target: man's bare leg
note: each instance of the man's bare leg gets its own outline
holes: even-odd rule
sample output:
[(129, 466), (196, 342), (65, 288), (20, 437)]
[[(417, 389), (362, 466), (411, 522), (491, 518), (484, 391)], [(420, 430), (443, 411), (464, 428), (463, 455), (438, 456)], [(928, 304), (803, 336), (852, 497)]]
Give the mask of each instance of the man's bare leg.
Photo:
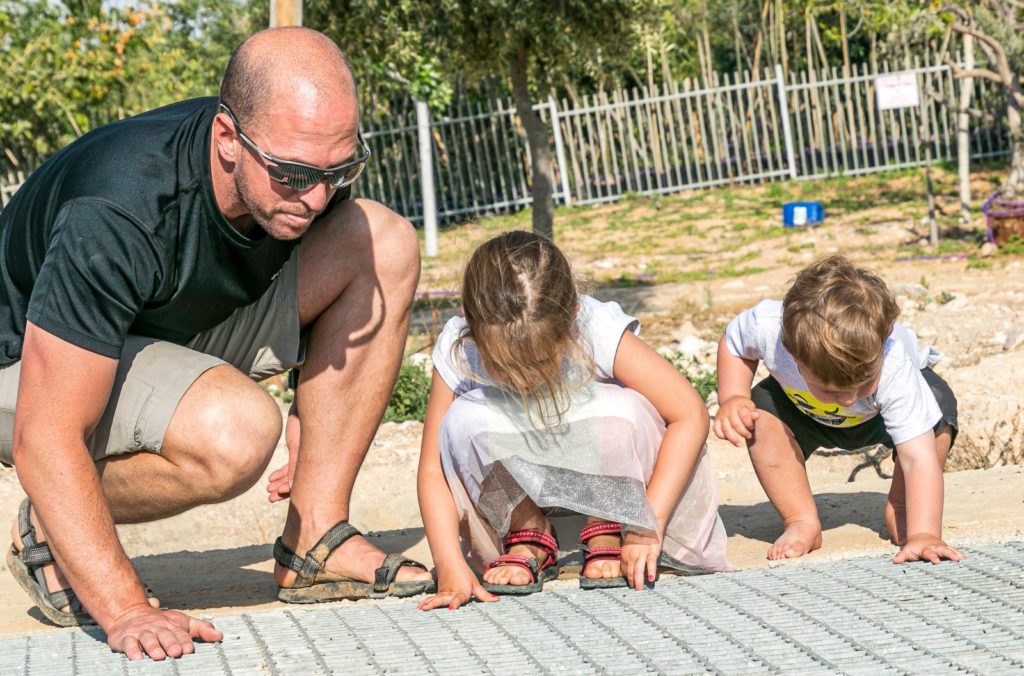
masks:
[[(109, 457), (96, 463), (114, 523), (142, 523), (172, 516), (199, 505), (221, 502), (236, 496), (257, 482), (270, 459), (280, 436), (281, 424), (280, 410), (270, 397), (246, 376), (231, 366), (217, 366), (203, 373), (179, 402), (166, 433), (160, 453), (142, 452)], [(70, 587), (57, 565), (48, 565), (43, 568), (49, 592)], [(31, 518), (39, 542), (46, 542), (46, 533), (33, 510)], [(12, 541), (22, 547), (16, 519), (12, 531)]]
[(753, 436), (748, 442), (748, 448), (754, 469), (767, 496), (782, 518), (785, 529), (783, 533), (768, 550), (768, 558), (773, 560), (798, 557), (820, 548), (822, 541), (820, 522), (806, 472), (804, 456), (790, 430), (776, 417), (762, 410), (760, 417), (756, 420)]
[[(348, 518), (352, 487), (390, 398), (404, 351), (415, 289), (419, 276), (419, 244), (414, 231), (407, 221), (377, 203), (360, 200), (341, 204), (307, 233), (299, 250), (299, 313), (302, 326), (309, 331), (309, 341), (296, 396), (299, 423), (299, 451), (291, 488), (290, 505), (282, 538), (285, 545), (303, 556), (334, 524)], [(386, 555), (362, 538), (351, 538), (328, 560), (327, 567), (334, 573), (369, 583)], [(429, 573), (404, 566), (396, 577), (398, 581), (429, 579)], [(296, 574), (277, 564), (274, 574), (280, 586), (290, 586)]]
[[(884, 521), (892, 543), (901, 546), (906, 542), (906, 504), (904, 476), (894, 450), (894, 464), (893, 477), (884, 510)], [(951, 447), (952, 437), (950, 426), (946, 426), (935, 437), (937, 454), (941, 468), (944, 468)]]

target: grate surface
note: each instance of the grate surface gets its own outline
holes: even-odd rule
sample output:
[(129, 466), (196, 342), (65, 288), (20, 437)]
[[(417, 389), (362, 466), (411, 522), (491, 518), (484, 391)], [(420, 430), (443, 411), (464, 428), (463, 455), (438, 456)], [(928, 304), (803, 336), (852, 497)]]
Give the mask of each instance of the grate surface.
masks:
[(523, 599), (507, 597), (497, 604), (475, 604), (455, 612), (419, 612), (411, 601), (369, 605), (337, 604), (279, 609), (217, 618), (216, 625), (226, 634), (223, 643), (198, 645), (196, 653), (178, 660), (132, 663), (108, 650), (99, 631), (72, 630), (0, 639), (0, 674), (329, 674), (398, 674), (595, 673), (850, 674), (1024, 674), (1024, 541), (969, 549), (963, 563), (892, 565), (887, 558), (868, 558), (685, 578), (664, 578), (653, 591), (612, 590), (583, 592), (563, 585)]

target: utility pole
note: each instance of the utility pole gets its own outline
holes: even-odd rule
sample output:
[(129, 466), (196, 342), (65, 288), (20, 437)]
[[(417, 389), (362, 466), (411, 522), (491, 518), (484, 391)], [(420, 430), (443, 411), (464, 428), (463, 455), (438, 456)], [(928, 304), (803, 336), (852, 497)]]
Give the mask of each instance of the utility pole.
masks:
[(302, 26), (302, 13), (303, 5), (302, 0), (270, 0), (270, 16), (269, 27), (298, 26)]

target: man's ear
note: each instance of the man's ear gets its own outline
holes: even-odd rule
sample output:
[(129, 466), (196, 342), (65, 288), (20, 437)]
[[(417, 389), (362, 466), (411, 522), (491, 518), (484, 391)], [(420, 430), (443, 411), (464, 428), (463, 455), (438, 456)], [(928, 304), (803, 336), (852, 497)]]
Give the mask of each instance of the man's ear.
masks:
[(212, 140), (218, 156), (225, 163), (233, 164), (237, 162), (237, 154), (240, 148), (237, 137), (235, 127), (230, 117), (225, 112), (221, 111), (214, 116), (212, 127)]

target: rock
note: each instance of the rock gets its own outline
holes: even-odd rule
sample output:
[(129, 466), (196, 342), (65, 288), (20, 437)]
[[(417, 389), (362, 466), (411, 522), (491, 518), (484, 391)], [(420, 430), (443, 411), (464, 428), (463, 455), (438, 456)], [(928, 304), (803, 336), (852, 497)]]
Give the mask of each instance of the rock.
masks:
[(978, 256), (981, 258), (985, 258), (990, 257), (997, 252), (997, 247), (994, 243), (990, 242), (986, 242), (982, 244), (978, 251)]
[(929, 296), (929, 292), (923, 285), (914, 283), (904, 283), (900, 284), (893, 284), (890, 288), (891, 292), (897, 297), (902, 296), (915, 300), (926, 300)]
[(682, 356), (692, 358), (697, 361), (703, 361), (707, 354), (715, 349), (715, 344), (704, 340), (694, 335), (687, 335), (676, 344), (676, 351)]
[(1019, 394), (1024, 388), (1024, 349), (1011, 352), (1000, 352), (969, 367), (948, 370), (944, 374), (958, 400), (960, 431), (946, 467), (947, 471), (972, 468), (983, 468), (1024, 463), (1024, 405)]
[(1013, 329), (1007, 336), (1003, 343), (1003, 349), (1007, 351), (1013, 350), (1023, 345), (1024, 345), (1024, 330), (1020, 329)]
[(1001, 345), (1005, 345), (1008, 339), (1008, 335), (1004, 332), (1000, 331), (995, 333), (990, 341), (993, 344)]

